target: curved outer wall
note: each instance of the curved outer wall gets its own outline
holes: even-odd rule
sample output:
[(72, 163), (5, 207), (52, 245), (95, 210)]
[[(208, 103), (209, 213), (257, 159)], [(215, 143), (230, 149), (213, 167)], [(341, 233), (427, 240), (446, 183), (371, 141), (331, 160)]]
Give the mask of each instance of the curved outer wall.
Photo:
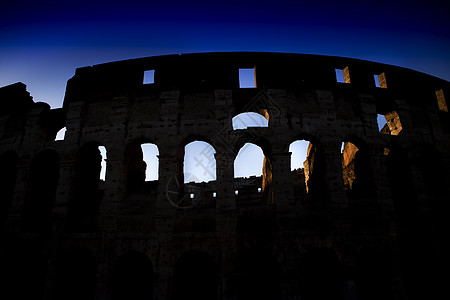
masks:
[[(119, 299), (124, 295), (144, 296), (148, 299), (177, 299), (190, 293), (201, 299), (241, 299), (254, 297), (261, 299), (431, 299), (445, 291), (441, 270), (448, 271), (448, 206), (450, 179), (450, 116), (441, 105), (450, 99), (450, 84), (446, 81), (404, 68), (347, 58), (275, 53), (204, 53), (143, 58), (80, 68), (68, 82), (63, 109), (51, 109), (45, 103), (34, 103), (22, 83), (0, 88), (0, 161), (3, 170), (1, 190), (6, 199), (2, 205), (2, 269), (7, 277), (3, 291), (37, 299)], [(266, 164), (263, 178), (264, 194), (234, 195), (239, 184), (233, 178), (233, 165), (237, 152), (247, 141), (259, 145), (270, 164)], [(214, 147), (217, 179), (209, 184), (185, 185), (176, 183), (182, 182), (184, 146), (193, 140), (203, 140)], [(289, 144), (300, 139), (310, 140), (319, 153), (309, 158), (321, 162), (319, 188), (299, 192), (290, 168)], [(134, 188), (132, 173), (135, 145), (153, 142), (159, 149), (159, 179)], [(362, 188), (349, 190), (343, 179), (349, 171), (343, 167), (341, 149), (342, 142), (353, 142), (365, 160), (351, 172), (359, 173)], [(269, 116), (269, 127), (232, 130), (232, 118), (242, 112), (256, 112)], [(256, 88), (239, 88), (239, 68), (255, 68)], [(106, 180), (98, 180), (98, 152), (98, 145), (107, 149)], [(377, 125), (377, 113), (392, 119), (380, 133)], [(192, 207), (188, 196), (190, 187), (203, 198)], [(144, 70), (154, 70), (154, 83), (143, 84)], [(65, 125), (67, 129), (64, 141), (54, 141), (55, 133)], [(336, 82), (335, 68), (343, 70), (348, 83)], [(375, 87), (374, 75), (380, 75), (381, 87)], [(243, 184), (252, 187), (260, 187), (260, 182)]]

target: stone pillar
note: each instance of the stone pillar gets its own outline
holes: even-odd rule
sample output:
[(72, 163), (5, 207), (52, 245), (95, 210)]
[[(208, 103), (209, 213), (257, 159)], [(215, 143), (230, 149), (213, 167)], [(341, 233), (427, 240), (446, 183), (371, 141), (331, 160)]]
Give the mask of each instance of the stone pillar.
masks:
[(48, 104), (47, 107), (39, 106), (35, 107), (28, 113), (27, 118), (27, 122), (26, 122), (24, 134), (23, 133), (22, 147), (25, 151), (29, 151), (29, 150), (38, 148), (37, 145), (41, 145), (45, 141), (46, 137), (40, 129), (39, 120), (42, 113), (49, 110)]
[[(97, 259), (97, 269), (96, 298), (94, 299), (101, 300), (106, 300), (110, 299), (111, 295), (111, 273), (112, 275), (114, 265), (116, 261), (116, 256), (112, 255), (112, 251), (104, 251)], [(110, 243), (107, 240), (103, 241), (110, 246), (115, 243), (108, 244)]]
[(183, 181), (182, 170), (178, 170), (179, 162), (175, 156), (161, 154), (158, 156), (159, 160), (159, 170), (158, 189), (157, 206), (158, 210), (157, 215), (161, 214), (167, 209), (171, 210), (176, 208), (178, 194), (180, 187), (184, 184)]
[(340, 208), (348, 206), (348, 200), (345, 191), (343, 182), (342, 163), (342, 155), (340, 151), (340, 142), (329, 142), (326, 146), (324, 143), (324, 154), (326, 158), (326, 162), (325, 181), (327, 182), (328, 194), (330, 198), (332, 206)]
[(217, 211), (232, 210), (236, 209), (236, 201), (234, 193), (234, 157), (232, 153), (228, 152), (219, 152), (215, 154), (216, 164), (216, 172), (217, 176), (216, 181), (217, 192), (216, 203), (216, 207)]
[[(397, 118), (396, 123), (401, 125), (403, 131), (405, 129), (408, 134), (414, 134), (412, 135), (418, 134), (421, 130), (415, 126), (412, 115), (412, 111), (413, 112), (407, 102), (403, 100), (394, 100), (395, 106), (397, 109), (396, 111), (398, 115), (398, 120)], [(413, 132), (410, 131), (409, 128), (414, 128)], [(430, 133), (426, 132), (425, 134), (426, 136)], [(405, 131), (401, 134), (405, 135)]]
[(375, 145), (371, 145), (369, 148), (368, 155), (369, 162), (372, 169), (373, 183), (374, 192), (376, 196), (378, 204), (381, 210), (394, 211), (393, 203), (390, 191), (389, 181), (386, 166), (384, 152), (384, 147), (380, 144)]
[(58, 231), (63, 230), (67, 218), (68, 212), (68, 206), (70, 199), (72, 188), (72, 172), (74, 161), (72, 160), (59, 161), (59, 178), (58, 185), (56, 191), (56, 197), (54, 206), (52, 210), (52, 214), (54, 218), (54, 231)]
[(104, 184), (104, 193), (100, 209), (100, 230), (108, 232), (115, 231), (119, 204), (125, 196), (126, 190), (126, 171), (123, 159), (123, 149), (113, 149), (108, 150), (108, 157), (106, 161), (107, 170), (106, 171), (106, 176)]
[(360, 102), (361, 110), (362, 117), (363, 129), (364, 134), (378, 134), (379, 132), (378, 128), (377, 119), (376, 101), (373, 96), (365, 94), (358, 94), (358, 98)]
[(277, 152), (272, 154), (271, 160), (272, 168), (272, 181), (274, 193), (274, 201), (277, 208), (285, 208), (294, 205), (294, 196), (290, 166), (291, 152)]
[(220, 299), (230, 299), (225, 295), (231, 295), (232, 284), (234, 268), (237, 250), (236, 229), (238, 218), (236, 211), (224, 211), (224, 210), (216, 215), (216, 227), (221, 255), (221, 283), (218, 284), (218, 294), (222, 296)]
[(423, 172), (421, 166), (423, 157), (420, 157), (419, 150), (411, 155), (412, 156), (410, 169), (411, 173), (411, 177), (414, 188), (414, 192), (416, 193), (417, 201), (417, 206), (422, 214), (431, 215), (431, 209), (426, 189), (424, 176), (427, 176)]
[(27, 184), (30, 168), (30, 160), (24, 161), (19, 161), (17, 168), (17, 174), (15, 188), (15, 192), (8, 217), (7, 226), (8, 230), (14, 232), (20, 231), (21, 220), (23, 213), (24, 207), (27, 188)]
[[(183, 185), (182, 177), (178, 169), (178, 161), (176, 157), (172, 155), (160, 154), (159, 159), (158, 197), (156, 206), (157, 210), (155, 214), (155, 227), (159, 244), (159, 256), (157, 260), (158, 279), (157, 299), (168, 299), (169, 293), (170, 274), (172, 274), (173, 270), (170, 253), (172, 253), (172, 238), (174, 217), (178, 196), (179, 187)], [(161, 147), (163, 150), (165, 147)]]
[(71, 149), (76, 152), (79, 147), (79, 140), (81, 135), (82, 125), (83, 113), (85, 109), (85, 102), (72, 102), (69, 106), (66, 117), (66, 126), (67, 130), (65, 134), (64, 144), (67, 149)]

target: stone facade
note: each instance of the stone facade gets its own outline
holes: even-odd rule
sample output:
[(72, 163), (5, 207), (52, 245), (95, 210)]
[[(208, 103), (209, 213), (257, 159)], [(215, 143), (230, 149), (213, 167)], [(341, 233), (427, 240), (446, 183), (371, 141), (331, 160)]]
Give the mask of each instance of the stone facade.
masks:
[[(450, 92), (450, 83), (419, 72), (393, 66), (346, 58), (293, 54), (257, 53), (204, 53), (143, 58), (80, 68), (68, 82), (63, 108), (51, 109), (46, 103), (34, 103), (23, 83), (0, 88), (0, 122), (1, 262), (3, 293), (15, 295), (15, 299), (270, 299), (437, 299), (437, 295), (448, 292), (445, 288), (449, 248), (448, 218), (450, 175), (450, 118), (447, 109)], [(197, 140), (209, 143), (215, 150), (216, 180), (208, 183), (183, 184), (183, 164), (185, 145)], [(261, 146), (265, 156), (263, 177), (234, 180), (234, 158), (245, 142)], [(154, 143), (159, 149), (158, 180), (145, 182), (141, 148), (142, 143)], [(233, 130), (232, 118), (244, 112), (256, 112), (267, 118), (269, 127)], [(308, 140), (310, 145), (303, 170), (291, 171), (289, 145), (296, 140)], [(239, 88), (240, 68), (255, 68), (255, 88)], [(101, 157), (98, 146), (105, 146), (107, 153), (106, 179), (99, 179)], [(388, 124), (380, 131), (377, 125), (377, 115), (385, 115)], [(144, 73), (154, 69), (154, 80), (143, 84)], [(67, 127), (64, 140), (55, 141), (56, 132)], [(345, 71), (343, 82), (336, 82), (336, 69)]]

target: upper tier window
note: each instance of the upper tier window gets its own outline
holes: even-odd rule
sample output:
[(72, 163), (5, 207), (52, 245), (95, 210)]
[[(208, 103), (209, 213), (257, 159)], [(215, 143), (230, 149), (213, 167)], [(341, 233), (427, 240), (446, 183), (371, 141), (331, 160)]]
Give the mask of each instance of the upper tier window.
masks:
[(240, 88), (256, 88), (256, 81), (255, 68), (250, 68), (248, 69), (239, 69), (239, 80)]
[(144, 73), (143, 84), (154, 84), (154, 78), (155, 70), (145, 70)]

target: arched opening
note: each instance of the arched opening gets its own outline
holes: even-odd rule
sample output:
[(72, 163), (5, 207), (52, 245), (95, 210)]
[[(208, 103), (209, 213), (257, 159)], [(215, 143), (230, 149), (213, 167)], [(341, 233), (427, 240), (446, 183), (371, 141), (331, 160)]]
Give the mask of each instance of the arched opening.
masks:
[(252, 143), (245, 143), (243, 147), (241, 147), (235, 159), (234, 164), (234, 178), (247, 178), (253, 176), (262, 176), (263, 173), (264, 159), (265, 156), (262, 149), (258, 146)]
[(262, 199), (266, 204), (274, 204), (272, 180), (272, 166), (270, 160), (264, 152), (262, 148), (252, 143), (245, 143), (240, 149), (234, 161), (234, 184), (235, 194), (240, 203), (258, 201)]
[(131, 251), (119, 257), (114, 266), (111, 285), (112, 299), (115, 300), (139, 300), (144, 299), (149, 300), (153, 299), (154, 293), (155, 276), (151, 260), (143, 253), (135, 251)]
[(53, 150), (43, 150), (34, 157), (31, 163), (29, 176), (27, 184), (27, 189), (24, 207), (24, 219), (23, 226), (26, 231), (44, 231), (46, 232), (51, 230), (50, 217), (55, 200), (56, 193), (59, 177), (59, 154)]
[(289, 150), (291, 153), (291, 170), (294, 187), (294, 191), (296, 195), (305, 193), (312, 194), (322, 193), (326, 190), (326, 186), (324, 176), (325, 169), (324, 158), (319, 148), (309, 141), (303, 140), (297, 140), (290, 144)]
[(212, 258), (205, 253), (199, 251), (191, 250), (181, 256), (176, 262), (174, 272), (174, 286), (173, 290), (174, 300), (190, 299), (205, 300), (217, 299), (217, 273), (215, 264)]
[(158, 185), (159, 167), (159, 161), (158, 157), (159, 153), (158, 147), (152, 143), (146, 143), (140, 140), (131, 143), (125, 152), (125, 158), (127, 170), (127, 193), (146, 192), (154, 193), (156, 198)]
[(260, 251), (255, 251), (239, 257), (238, 264), (238, 272), (235, 277), (236, 283), (236, 292), (238, 300), (252, 299), (267, 300), (277, 300), (281, 298), (281, 272), (279, 264), (273, 255)]
[(2, 231), (12, 203), (14, 195), (17, 173), (18, 154), (11, 150), (4, 153), (0, 156), (0, 193), (1, 197), (0, 204), (0, 231)]
[(57, 268), (55, 276), (54, 297), (55, 300), (75, 300), (82, 299), (91, 300), (95, 299), (96, 275), (96, 264), (94, 256), (90, 250), (81, 248), (83, 249), (75, 249), (70, 251), (60, 258), (58, 262)]
[(268, 127), (269, 125), (269, 115), (267, 110), (262, 110), (261, 113), (249, 112), (248, 112), (241, 113), (233, 117), (232, 122), (233, 130), (244, 129), (246, 129), (250, 127)]
[(307, 300), (312, 300), (333, 299), (338, 300), (342, 299), (344, 278), (343, 269), (336, 254), (333, 250), (325, 248), (320, 248), (312, 250), (301, 255), (299, 263), (300, 289), (301, 298)]
[(201, 141), (196, 140), (187, 144), (185, 148), (183, 171), (184, 177), (184, 183), (195, 182), (207, 182), (216, 180), (216, 164), (215, 155), (216, 151), (209, 143)]
[(96, 230), (98, 225), (98, 217), (100, 206), (103, 196), (104, 191), (100, 186), (102, 170), (102, 163), (104, 160), (101, 153), (101, 145), (95, 142), (89, 142), (81, 147), (76, 156), (73, 171), (73, 189), (72, 196), (69, 203), (68, 224), (68, 229), (71, 231), (88, 232)]
[(145, 182), (156, 181), (158, 180), (159, 176), (159, 161), (158, 157), (159, 153), (158, 147), (154, 144), (150, 143), (144, 143), (146, 144), (141, 144), (141, 148), (143, 153), (143, 160), (146, 164), (145, 178)]
[(367, 148), (364, 143), (355, 141), (344, 141), (342, 144), (342, 163), (343, 181), (344, 187), (347, 192), (349, 197), (354, 198), (365, 196), (373, 195), (373, 187), (372, 183), (368, 157)]
[(179, 175), (171, 181), (175, 183), (174, 190), (168, 191), (169, 200), (175, 207), (180, 208), (205, 207), (209, 207), (215, 205), (216, 189), (216, 162), (215, 155), (216, 151), (210, 143), (198, 139), (198, 137), (191, 137), (180, 144), (179, 150), (177, 154), (178, 160)]

